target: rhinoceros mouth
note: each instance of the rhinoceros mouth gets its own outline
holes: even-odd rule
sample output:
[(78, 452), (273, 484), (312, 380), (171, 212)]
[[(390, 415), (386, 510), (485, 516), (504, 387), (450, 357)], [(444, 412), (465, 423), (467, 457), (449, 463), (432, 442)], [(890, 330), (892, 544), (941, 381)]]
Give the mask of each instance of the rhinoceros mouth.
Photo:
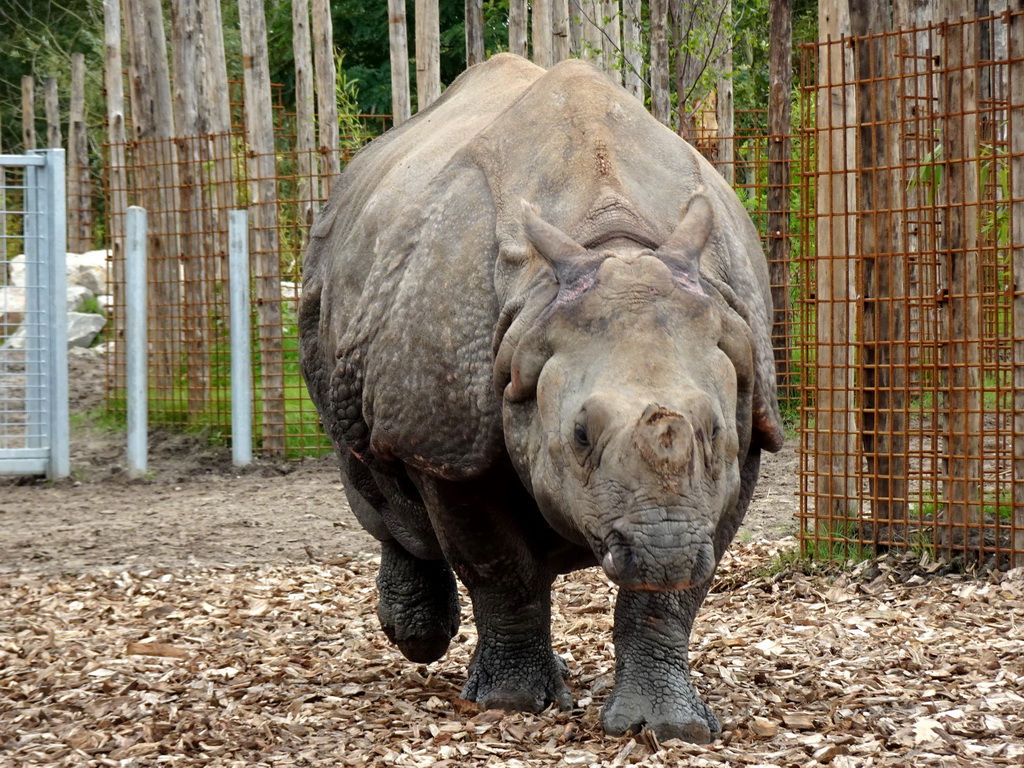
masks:
[(689, 590), (703, 585), (712, 578), (715, 567), (711, 538), (700, 534), (697, 540), (686, 546), (672, 540), (666, 541), (664, 536), (641, 542), (614, 529), (603, 540), (599, 548), (595, 548), (601, 567), (612, 582), (624, 589), (641, 591), (664, 592)]

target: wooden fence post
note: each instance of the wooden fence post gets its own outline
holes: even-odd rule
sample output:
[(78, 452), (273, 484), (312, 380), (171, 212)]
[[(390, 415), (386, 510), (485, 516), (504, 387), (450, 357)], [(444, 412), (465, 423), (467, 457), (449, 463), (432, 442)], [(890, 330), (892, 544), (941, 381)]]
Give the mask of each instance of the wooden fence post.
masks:
[(570, 54), (570, 0), (553, 0), (552, 10), (553, 64), (569, 58)]
[(333, 23), (329, 0), (312, 0), (312, 26), (319, 133), (319, 150), (323, 156), (321, 164), (324, 199), (329, 197), (332, 181), (341, 171), (339, 132), (339, 121), (336, 90), (337, 77), (333, 38)]
[(770, 52), (768, 118), (768, 183), (767, 198), (768, 260), (773, 303), (773, 320), (772, 335), (776, 372), (780, 382), (780, 393), (786, 400), (795, 394), (790, 390), (789, 331), (788, 322), (790, 311), (789, 204), (790, 194), (792, 43), (792, 0), (771, 0), (769, 7), (770, 28), (769, 33)]
[(651, 28), (650, 53), (652, 115), (665, 125), (669, 127), (671, 118), (669, 91), (669, 59), (667, 39), (668, 0), (650, 0), (650, 22)]
[(439, 7), (438, 0), (415, 0), (415, 51), (417, 98), (417, 111), (422, 112), (440, 97), (440, 50)]
[(967, 522), (980, 522), (983, 393), (981, 386), (981, 310), (979, 289), (980, 267), (978, 220), (978, 112), (976, 74), (972, 66), (975, 38), (974, 23), (959, 17), (959, 2), (947, 0), (944, 10), (947, 23), (941, 30), (943, 40), (940, 100), (944, 117), (942, 124), (945, 171), (939, 191), (943, 199), (945, 243), (939, 249), (940, 290), (945, 290), (945, 300), (938, 302), (941, 365), (938, 409), (944, 433), (942, 448), (946, 499), (949, 513), (938, 533), (950, 552), (963, 548), (955, 530)]
[(180, 296), (178, 226), (179, 197), (172, 139), (174, 131), (166, 41), (160, 0), (124, 0), (125, 39), (129, 42), (132, 121), (136, 142), (135, 156), (137, 185), (140, 189), (140, 201), (147, 211), (147, 251), (150, 262), (150, 343), (153, 374), (154, 400), (171, 399), (181, 360), (178, 323), (175, 316)]
[(58, 81), (56, 77), (47, 77), (44, 81), (44, 103), (47, 127), (47, 148), (63, 148), (63, 140), (59, 104)]
[(68, 246), (70, 252), (86, 252), (92, 247), (92, 190), (85, 115), (85, 70), (84, 53), (72, 53), (71, 99), (69, 112), (67, 173), (68, 181)]
[(604, 52), (605, 68), (613, 79), (622, 84), (623, 78), (622, 43), (620, 4), (619, 0), (604, 0), (602, 7), (602, 41)]
[[(808, 449), (814, 457), (816, 480), (816, 516), (818, 520), (846, 520), (859, 515), (860, 466), (857, 460), (857, 431), (854, 395), (854, 370), (856, 333), (854, 297), (855, 279), (852, 252), (855, 240), (856, 199), (853, 179), (855, 138), (856, 92), (848, 85), (853, 64), (846, 37), (851, 29), (847, 5), (830, 8), (823, 4), (819, 9), (818, 81), (816, 115), (817, 169), (816, 330), (815, 387), (817, 395), (814, 432), (804, 437), (815, 442)], [(842, 535), (836, 531), (821, 531), (822, 536)]]
[(905, 367), (906, 363), (903, 276), (904, 267), (897, 220), (899, 192), (894, 188), (899, 162), (899, 138), (887, 119), (897, 109), (891, 66), (895, 48), (888, 17), (873, 0), (851, 0), (851, 29), (859, 39), (855, 45), (858, 117), (857, 162), (859, 242), (862, 279), (859, 292), (861, 306), (859, 375), (861, 425), (860, 431), (874, 521), (869, 534), (876, 547), (892, 541), (906, 542), (906, 506)]
[(27, 152), (36, 148), (35, 106), (34, 95), (34, 78), (30, 75), (23, 75), (22, 80), (22, 137), (23, 151)]
[(247, 140), (252, 153), (249, 159), (254, 267), (262, 405), (262, 447), (266, 452), (280, 454), (285, 450), (283, 360), (279, 247), (277, 227), (276, 161), (273, 132), (271, 88), (269, 75), (266, 24), (262, 0), (240, 0), (239, 5), (245, 88), (245, 119)]
[(1013, 12), (1008, 15), (1009, 27), (1007, 34), (1009, 67), (1007, 94), (1009, 98), (1008, 133), (1009, 142), (1011, 189), (1012, 252), (1014, 285), (1013, 301), (1014, 419), (1013, 426), (1014, 442), (1013, 483), (1014, 567), (1024, 567), (1024, 9), (1018, 1)]
[(644, 60), (641, 21), (641, 0), (623, 0), (623, 56), (624, 82), (626, 89), (643, 103), (645, 99), (645, 94), (643, 74)]
[(531, 14), (533, 36), (533, 62), (539, 66), (546, 68), (552, 67), (553, 62), (553, 13), (551, 0), (533, 0)]
[(232, 121), (230, 100), (219, 95), (229, 93), (220, 0), (200, 0), (205, 56), (205, 66), (202, 72), (202, 100), (208, 107), (206, 114), (206, 128), (210, 136), (209, 148), (212, 163), (213, 189), (213, 204), (209, 210), (211, 222), (210, 229), (216, 236), (214, 268), (218, 280), (227, 279), (229, 242), (228, 213), (235, 208), (236, 197)]
[[(121, 44), (121, 11), (120, 0), (103, 0), (105, 66), (104, 73), (107, 102), (107, 188), (109, 192), (107, 219), (109, 223), (108, 241), (111, 249), (110, 258), (113, 282), (114, 308), (124, 308), (125, 262), (125, 229), (128, 204), (126, 167), (123, 77), (123, 62)], [(124, 312), (116, 311), (113, 316), (114, 339), (123, 340), (125, 326)], [(113, 383), (116, 392), (124, 387), (123, 367), (115, 365), (115, 375), (121, 378)]]
[(509, 36), (509, 52), (523, 57), (527, 56), (527, 0), (509, 0), (509, 18), (508, 22)]
[(172, 56), (174, 68), (173, 95), (181, 202), (183, 207), (180, 218), (181, 272), (183, 283), (181, 312), (185, 349), (189, 362), (186, 377), (189, 413), (203, 413), (209, 394), (210, 345), (213, 333), (209, 312), (212, 301), (207, 265), (207, 261), (213, 250), (213, 240), (207, 234), (206, 220), (209, 203), (205, 190), (203, 165), (205, 137), (201, 117), (200, 91), (205, 61), (199, 0), (177, 0), (171, 4)]
[(399, 126), (411, 117), (411, 101), (405, 0), (388, 0), (389, 8), (389, 21), (393, 124)]
[(730, 34), (732, 26), (732, 0), (722, 0), (722, 17), (725, 34), (722, 36), (721, 49), (715, 59), (719, 75), (715, 83), (716, 97), (715, 102), (717, 126), (717, 136), (715, 144), (715, 162), (716, 168), (731, 186), (735, 184), (735, 141), (734, 137), (735, 131), (734, 102), (732, 73), (733, 69), (733, 48)]
[(295, 65), (296, 135), (296, 164), (297, 168), (296, 197), (298, 217), (302, 225), (301, 230), (304, 234), (313, 221), (316, 183), (315, 132), (314, 76), (309, 7), (309, 0), (292, 0), (293, 49)]
[(466, 55), (467, 68), (485, 60), (484, 36), (483, 31), (483, 0), (465, 0)]

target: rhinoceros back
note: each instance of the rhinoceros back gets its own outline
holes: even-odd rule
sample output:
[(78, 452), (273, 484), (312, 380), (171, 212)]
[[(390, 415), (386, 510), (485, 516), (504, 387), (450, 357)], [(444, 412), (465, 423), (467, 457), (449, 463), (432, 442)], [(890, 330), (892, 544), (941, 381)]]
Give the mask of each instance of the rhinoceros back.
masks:
[[(441, 358), (454, 353), (465, 358), (467, 345), (479, 347), (483, 332), (472, 328), (473, 319), (482, 320), (491, 301), (476, 291), (478, 307), (475, 312), (466, 298), (471, 287), (455, 282), (450, 289), (460, 300), (447, 309), (436, 304), (421, 308), (402, 285), (416, 246), (429, 236), (444, 240), (444, 234), (431, 233), (428, 189), (458, 151), (494, 121), (544, 70), (518, 57), (503, 54), (465, 72), (431, 108), (362, 148), (335, 181), (331, 197), (311, 230), (304, 268), (299, 324), (303, 371), (312, 397), (332, 437), (350, 443), (343, 435), (359, 433), (367, 415), (372, 419), (380, 453), (387, 454), (391, 424), (416, 416), (402, 407), (399, 414), (386, 406), (373, 418), (373, 404), (388, 397), (364, 397), (370, 350), (392, 347), (391, 359), (405, 358), (403, 388), (459, 387), (451, 372), (425, 371), (411, 359), (413, 355), (427, 356), (440, 364)], [(388, 318), (394, 319), (397, 304), (404, 315), (419, 315), (423, 324), (440, 325), (439, 347), (431, 350), (387, 331)], [(475, 398), (480, 441), (494, 443), (495, 411), (481, 391)], [(488, 241), (481, 255), (480, 273), (490, 270), (492, 244)], [(444, 333), (456, 323), (456, 310), (466, 315), (461, 334)], [(440, 440), (462, 441), (465, 429), (456, 434), (438, 436)], [(359, 415), (353, 428), (353, 408), (370, 410)], [(468, 201), (466, 216), (476, 216), (472, 200)], [(482, 276), (475, 281), (477, 289), (489, 280)], [(413, 410), (420, 406), (403, 398)], [(337, 426), (339, 418), (348, 428)]]

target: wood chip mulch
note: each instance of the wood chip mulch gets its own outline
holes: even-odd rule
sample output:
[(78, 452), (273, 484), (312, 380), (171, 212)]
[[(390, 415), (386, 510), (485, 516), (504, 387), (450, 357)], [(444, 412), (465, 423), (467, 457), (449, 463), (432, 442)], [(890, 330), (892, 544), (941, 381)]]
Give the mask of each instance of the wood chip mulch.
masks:
[(290, 566), (96, 572), (62, 577), (26, 573), (0, 574), (0, 766), (11, 766), (484, 766), (826, 766), (1024, 766), (1024, 569), (983, 577), (941, 573), (939, 566), (887, 558), (812, 576), (778, 558), (796, 545), (790, 540), (733, 547), (698, 620), (691, 657), (695, 684), (722, 717), (725, 734), (714, 746), (660, 742), (648, 731), (612, 739), (601, 732), (598, 713), (612, 682), (611, 610), (614, 592), (596, 568), (558, 580), (553, 631), (556, 650), (568, 660), (576, 710), (527, 715), (485, 711), (457, 698), (475, 636), (464, 605), (464, 626), (445, 659), (428, 667), (409, 663), (388, 645), (375, 619), (375, 558), (366, 556)]

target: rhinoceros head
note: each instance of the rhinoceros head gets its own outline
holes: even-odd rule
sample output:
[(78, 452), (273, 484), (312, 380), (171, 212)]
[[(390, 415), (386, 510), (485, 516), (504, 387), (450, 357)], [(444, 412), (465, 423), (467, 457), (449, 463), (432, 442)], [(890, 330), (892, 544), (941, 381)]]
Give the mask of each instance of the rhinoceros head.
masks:
[(728, 299), (736, 299), (726, 285), (701, 277), (699, 261), (716, 223), (708, 198), (698, 193), (689, 201), (673, 234), (659, 247), (590, 252), (524, 204), (524, 227), (538, 272), (499, 330), (495, 375), (502, 394), (506, 443), (517, 469), (549, 523), (563, 536), (590, 547), (610, 578), (624, 588), (659, 590), (684, 589), (710, 580), (716, 564), (713, 535), (720, 518), (735, 506), (740, 492), (740, 460), (747, 455), (752, 433), (755, 366), (751, 329)]

